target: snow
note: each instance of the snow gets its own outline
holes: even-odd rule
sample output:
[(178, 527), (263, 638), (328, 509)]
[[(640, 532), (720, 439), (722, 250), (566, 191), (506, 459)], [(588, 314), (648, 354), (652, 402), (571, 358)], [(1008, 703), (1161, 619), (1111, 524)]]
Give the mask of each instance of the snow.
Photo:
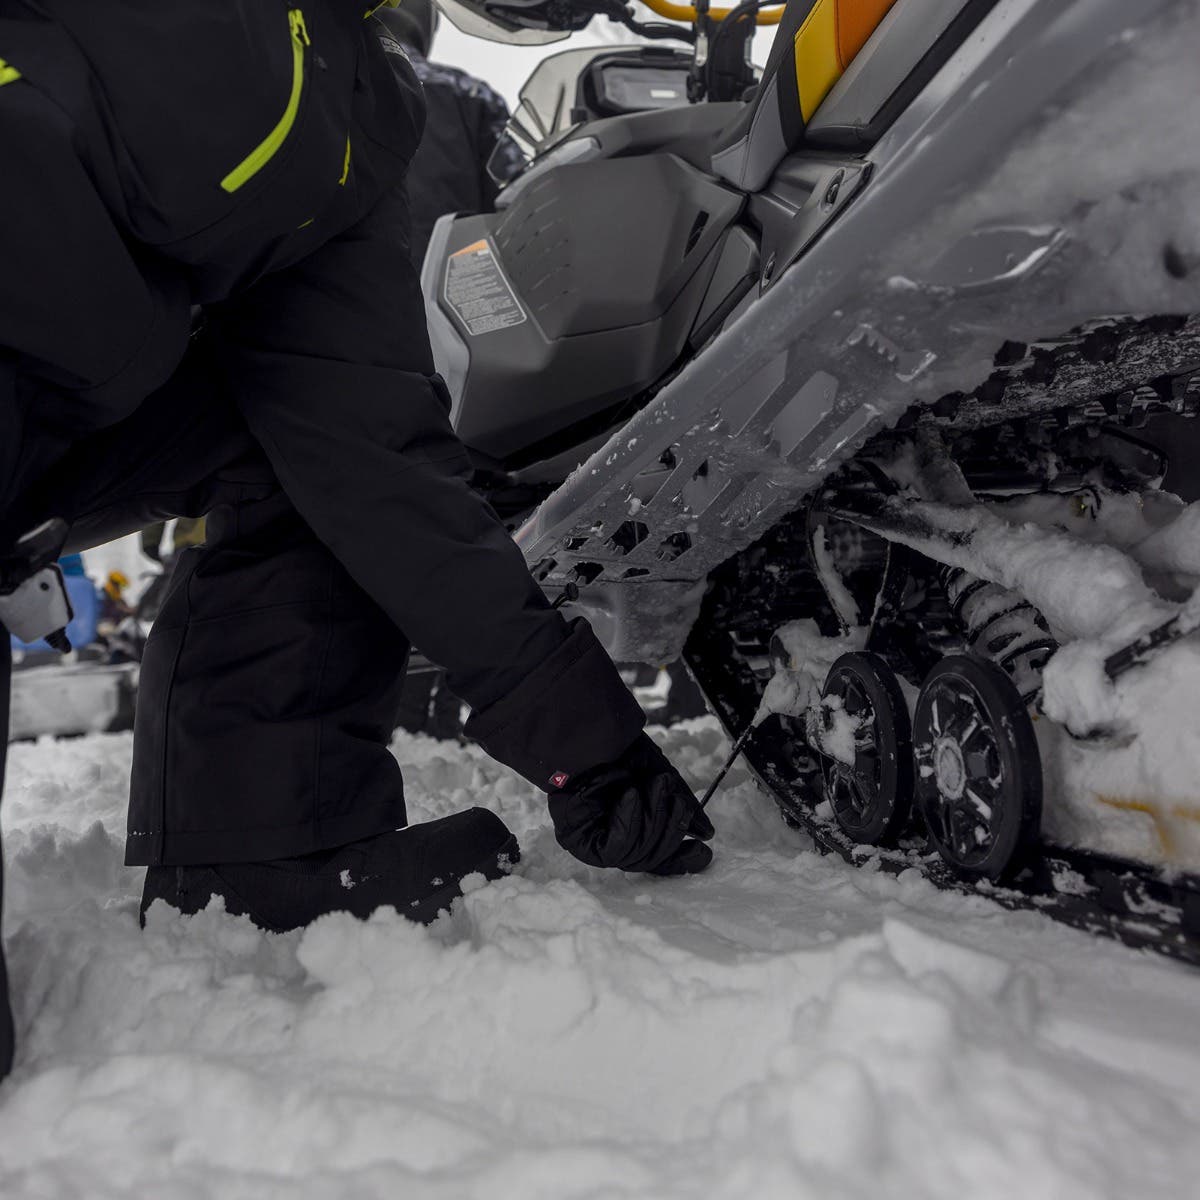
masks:
[[(1061, 329), (1108, 312), (1195, 312), (1196, 272), (1181, 280), (1160, 267), (1165, 248), (1171, 245), (1188, 261), (1200, 245), (1200, 224), (1189, 186), (1175, 187), (1171, 183), (1200, 174), (1200, 145), (1189, 133), (1195, 113), (1181, 98), (1194, 96), (1194, 62), (1200, 39), (1200, 9), (1194, 0), (1174, 0), (1109, 41), (1113, 52), (1072, 80), (1072, 53), (1087, 43), (1071, 30), (1071, 24), (1091, 18), (1077, 11), (1048, 14), (1047, 31), (1062, 33), (1060, 74), (1047, 76), (1057, 86), (1067, 83), (1042, 109), (1043, 122), (1002, 148), (984, 140), (988, 158), (962, 177), (971, 182), (891, 248), (884, 278), (899, 277), (926, 286), (913, 264), (936, 264), (941, 250), (977, 230), (1025, 225), (1031, 228), (1060, 227), (1092, 252), (1073, 266), (1072, 287), (1060, 297), (1067, 307)], [(1042, 320), (1026, 288), (1012, 293), (1011, 337), (1045, 337), (1046, 329), (1027, 330), (1025, 320)], [(943, 375), (922, 381), (933, 392), (949, 391), (948, 378), (967, 364), (942, 358)], [(1170, 147), (1170, 183), (1162, 168), (1164, 147)], [(998, 76), (996, 96), (1006, 95), (1007, 79)], [(969, 383), (965, 371), (959, 385), (968, 391), (982, 376)], [(1053, 30), (1055, 16), (1063, 23), (1060, 31)], [(1108, 15), (1095, 13), (1097, 24)]]
[(1046, 715), (1072, 729), (1103, 728), (1105, 737), (1078, 740), (1059, 732), (1042, 736), (1043, 758), (1050, 764), (1049, 789), (1054, 801), (1044, 828), (1058, 840), (1191, 870), (1200, 866), (1200, 733), (1195, 720), (1197, 681), (1200, 677), (1200, 640), (1194, 635), (1161, 654), (1150, 665), (1132, 670), (1113, 685), (1103, 673), (1103, 659), (1112, 648), (1106, 641), (1077, 642), (1061, 650), (1046, 668)]
[[(477, 802), (502, 812), (526, 851), (516, 875), (473, 890), (428, 931), (386, 911), (366, 923), (330, 916), (304, 932), (272, 937), (214, 908), (188, 920), (157, 907), (144, 933), (135, 924), (140, 873), (120, 865), (130, 738), (123, 735), (13, 746), (4, 818), (9, 879), (5, 918), (21, 1042), (16, 1074), (0, 1088), (0, 1196), (215, 1197), (675, 1198), (1174, 1197), (1191, 1192), (1200, 1164), (1193, 1119), (1200, 1100), (1200, 988), (1192, 971), (981, 900), (938, 892), (912, 872), (896, 879), (817, 856), (737, 767), (713, 802), (718, 858), (706, 877), (667, 881), (584, 868), (555, 846), (540, 795), (474, 750), (400, 737), (413, 819), (432, 818)], [(697, 789), (713, 775), (727, 744), (707, 719), (656, 734)]]
[[(1164, 510), (1152, 520), (1135, 519), (1107, 498), (1099, 511), (1104, 521), (1080, 518), (1069, 528), (1006, 521), (980, 509), (971, 513), (972, 536), (967, 546), (947, 554), (974, 573), (1014, 589), (1037, 605), (1059, 638), (1076, 638), (1053, 655), (1044, 672), (1043, 710), (1050, 720), (1037, 723), (1047, 784), (1043, 828), (1051, 841), (1196, 871), (1200, 866), (1200, 737), (1194, 721), (1197, 681), (1200, 677), (1200, 641), (1194, 635), (1165, 650), (1149, 662), (1112, 682), (1103, 670), (1106, 658), (1175, 615), (1186, 618), (1189, 607), (1170, 602), (1151, 587), (1141, 565), (1169, 571), (1177, 582), (1195, 589), (1193, 532), (1197, 508), (1164, 494), (1153, 507)], [(1091, 542), (1093, 527), (1125, 548)], [(1029, 515), (1029, 507), (1017, 504), (1006, 516)], [(954, 508), (941, 509), (949, 528), (956, 520)]]
[(799, 717), (810, 707), (819, 703), (824, 682), (833, 663), (843, 654), (863, 650), (868, 630), (858, 625), (839, 637), (827, 637), (822, 635), (815, 621), (807, 618), (789, 623), (775, 632), (773, 652), (779, 658), (773, 675), (766, 686), (755, 720), (756, 725), (773, 713)]
[(838, 695), (823, 699), (819, 712), (819, 717), (808, 725), (808, 736), (813, 746), (823, 754), (844, 765), (854, 767), (856, 762), (858, 741), (866, 723), (862, 717), (853, 716), (845, 710), (844, 701)]

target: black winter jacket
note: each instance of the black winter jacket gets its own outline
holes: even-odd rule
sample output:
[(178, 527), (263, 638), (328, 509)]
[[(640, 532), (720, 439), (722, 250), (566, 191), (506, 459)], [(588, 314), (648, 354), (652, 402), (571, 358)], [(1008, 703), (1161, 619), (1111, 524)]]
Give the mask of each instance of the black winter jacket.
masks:
[(447, 669), (452, 688), (476, 708), (476, 729), (488, 750), (539, 784), (616, 757), (641, 728), (641, 714), (595, 642), (551, 612), (502, 526), (465, 484), (469, 464), (448, 423), (445, 392), (433, 372), (420, 291), (410, 261), (402, 181), (420, 134), (423, 110), (416, 77), (389, 62), (358, 0), (8, 0), (0, 0), (0, 245), (5, 269), (0, 301), (0, 516), (67, 446), (125, 416), (172, 373), (184, 354), (192, 305), (204, 306), (231, 393), (293, 504), (359, 583), (422, 651)]
[(413, 261), (420, 267), (434, 225), (439, 217), (447, 212), (472, 213), (491, 211), (499, 188), (487, 169), (494, 150), (500, 145), (501, 178), (507, 179), (520, 164), (504, 154), (504, 147), (512, 147), (513, 156), (519, 152), (503, 137), (509, 114), (505, 101), (484, 82), (459, 69), (425, 60), (411, 47), (404, 48), (423, 89), (427, 115), (424, 133), (410, 169), (408, 190), (412, 221)]

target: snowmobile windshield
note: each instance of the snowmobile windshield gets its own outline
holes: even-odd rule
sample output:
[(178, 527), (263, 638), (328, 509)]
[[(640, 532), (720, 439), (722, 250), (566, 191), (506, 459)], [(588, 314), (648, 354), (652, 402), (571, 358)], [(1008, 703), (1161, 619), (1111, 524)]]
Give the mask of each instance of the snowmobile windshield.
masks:
[(578, 123), (572, 119), (573, 100), (579, 74), (591, 60), (607, 51), (607, 47), (591, 47), (583, 49), (561, 52), (542, 61), (522, 87), (519, 100), (487, 164), (487, 169), (496, 182), (506, 182), (513, 174), (513, 146), (527, 164), (547, 151)]
[(544, 150), (551, 141), (577, 124), (573, 117), (573, 107), (579, 76), (594, 59), (612, 51), (611, 47), (600, 46), (564, 51), (543, 60), (531, 74), (521, 89), (518, 105), (509, 121), (508, 133), (529, 159)]
[[(552, 23), (545, 11), (550, 6), (539, 0), (438, 0), (439, 7), (456, 27), (468, 35), (513, 45), (542, 45), (565, 39), (574, 31), (583, 28), (591, 18), (591, 13), (571, 14), (567, 27), (553, 27), (561, 24), (557, 19)], [(569, 11), (569, 6), (555, 6), (554, 12)]]

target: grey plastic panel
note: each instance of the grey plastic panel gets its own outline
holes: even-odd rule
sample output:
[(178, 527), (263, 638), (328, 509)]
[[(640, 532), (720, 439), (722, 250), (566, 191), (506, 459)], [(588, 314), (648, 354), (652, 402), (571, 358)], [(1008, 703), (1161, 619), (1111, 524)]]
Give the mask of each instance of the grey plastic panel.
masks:
[(767, 189), (749, 198), (750, 219), (762, 229), (761, 253), (764, 261), (774, 265), (762, 285), (768, 286), (831, 225), (850, 204), (869, 178), (869, 169), (864, 159), (841, 152), (811, 151), (786, 158), (773, 176)]
[(661, 152), (673, 154), (703, 171), (710, 172), (712, 147), (746, 107), (741, 101), (689, 105), (598, 120), (581, 127), (571, 138), (586, 136), (598, 139), (603, 156), (612, 158)]
[(743, 229), (736, 227), (730, 229), (720, 250), (713, 276), (690, 336), (693, 345), (701, 344), (742, 298), (751, 284), (757, 279), (759, 258), (757, 242)]
[(820, 143), (822, 133), (843, 135), (847, 130), (865, 130), (890, 97), (966, 5), (966, 0), (897, 0), (808, 123), (806, 132), (808, 141)]
[[(658, 154), (567, 164), (533, 181), (503, 213), (458, 218), (431, 246), (424, 275), (426, 300), (437, 304), (437, 319), (430, 317), (438, 369), (452, 371), (453, 427), (469, 448), (515, 470), (555, 455), (569, 443), (611, 427), (611, 410), (660, 380), (682, 352), (703, 303), (729, 227), (743, 205), (743, 198), (674, 156)], [(513, 293), (529, 320), (472, 334), (431, 278), (433, 256), (444, 270), (448, 257), (482, 239), (488, 238)], [(470, 354), (465, 378), (458, 373), (463, 352)]]
[(443, 311), (439, 303), (444, 264), (456, 214), (450, 213), (439, 218), (430, 237), (421, 271), (421, 282), (432, 352), (436, 369), (443, 378), (452, 399), (451, 424), (457, 422), (470, 366), (470, 352), (465, 340), (448, 316)]
[(581, 137), (560, 144), (532, 164), (499, 193), (495, 207), (501, 211), (509, 207), (531, 182), (541, 177), (554, 168), (571, 163), (584, 162), (600, 156), (601, 150), (599, 142), (593, 137)]
[(756, 104), (750, 126), (743, 137), (712, 155), (712, 170), (742, 190), (752, 191), (762, 187), (789, 149), (779, 115), (778, 100), (779, 79), (777, 74), (773, 74), (762, 86), (763, 92)]

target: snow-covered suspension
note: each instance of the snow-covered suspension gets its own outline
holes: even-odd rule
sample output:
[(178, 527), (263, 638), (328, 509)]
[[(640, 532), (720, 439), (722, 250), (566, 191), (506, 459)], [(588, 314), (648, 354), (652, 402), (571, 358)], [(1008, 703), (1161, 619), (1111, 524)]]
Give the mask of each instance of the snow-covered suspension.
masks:
[[(638, 410), (565, 480), (516, 533), (531, 566), (552, 596), (573, 580), (618, 658), (672, 658), (684, 640), (710, 699), (735, 736), (768, 711), (746, 751), (787, 814), (847, 856), (872, 852), (963, 888), (972, 845), (1007, 843), (994, 796), (966, 813), (964, 771), (992, 781), (985, 759), (1006, 757), (1005, 742), (978, 743), (970, 713), (985, 710), (991, 730), (1013, 726), (1035, 688), (1043, 653), (1018, 663), (1019, 685), (997, 663), (974, 656), (1010, 694), (997, 706), (965, 675), (953, 683), (965, 725), (941, 723), (940, 761), (930, 761), (945, 829), (940, 858), (878, 820), (887, 810), (882, 709), (831, 670), (844, 653), (868, 655), (859, 680), (897, 678), (910, 705), (943, 661), (972, 649), (942, 577), (949, 570), (985, 581), (985, 598), (1006, 609), (1009, 591), (1041, 612), (1059, 649), (1044, 669), (1037, 735), (1115, 751), (1131, 726), (1156, 745), (1130, 706), (1137, 670), (1111, 689), (1101, 662), (1080, 688), (1081, 656), (1112, 654), (1168, 621), (1181, 597), (1168, 577), (1200, 579), (1200, 566), (1180, 572), (1193, 519), (1154, 499), (1159, 455), (1129, 434), (1144, 413), (1194, 410), (1200, 361), (1200, 271), (1194, 270), (1196, 143), (1190, 132), (1193, 65), (1179, 33), (1195, 21), (1130, 31), (1126, 7), (1110, 2), (1037, 3), (991, 7), (987, 28), (865, 154), (852, 200), (791, 258), (768, 228), (773, 213), (793, 211), (782, 192), (748, 209), (763, 267), (753, 289), (717, 334), (637, 398)], [(1157, 822), (1140, 844), (1109, 845), (1113, 884), (1101, 884), (1098, 851), (1062, 825), (1063, 780), (1051, 778), (1035, 853), (988, 862), (989, 879), (1008, 873), (1012, 894), (1069, 918), (1154, 942), (1193, 937), (1200, 922), (1181, 919), (1198, 889), (1155, 868), (1200, 860), (1200, 807), (1159, 769), (1150, 783), (1095, 769), (1095, 805), (1124, 819)], [(818, 174), (828, 164), (801, 151), (796, 163), (812, 173), (797, 214), (847, 196)], [(815, 493), (849, 489), (845, 511), (821, 511), (819, 542), (805, 526)], [(842, 470), (880, 468), (892, 486), (874, 497)], [(774, 634), (795, 669), (767, 678)], [(921, 445), (941, 440), (949, 468), (939, 475)], [(1018, 770), (999, 794), (1026, 811)], [(1016, 644), (1040, 640), (1028, 611)], [(1176, 122), (1174, 137), (1146, 138), (1167, 117)], [(1199, 646), (1186, 643), (1164, 653), (1173, 664)], [(1042, 756), (1050, 767), (1068, 754), (1051, 747)], [(1069, 592), (1082, 571), (1095, 586)], [(693, 602), (711, 586), (698, 622)], [(1119, 630), (1112, 614), (1137, 610)]]
[(1027, 705), (1033, 703), (1041, 689), (1043, 667), (1058, 647), (1044, 616), (1019, 593), (972, 574), (962, 567), (943, 565), (938, 573), (938, 579), (947, 596), (952, 614), (974, 653), (993, 661), (1012, 677), (1022, 701)]
[[(990, 425), (975, 419), (976, 397), (964, 397), (872, 441), (800, 510), (720, 570), (687, 650), (693, 668), (726, 724), (741, 729), (757, 713), (746, 756), (790, 820), (805, 826), (820, 846), (858, 862), (868, 852), (888, 871), (916, 867), (942, 886), (966, 890), (986, 879), (990, 894), (1009, 907), (1032, 906), (1059, 919), (1200, 963), (1200, 890), (1181, 836), (1164, 860), (1126, 848), (1119, 837), (1089, 845), (1071, 824), (1080, 808), (1079, 786), (1061, 773), (1072, 756), (1110, 760), (1140, 736), (1125, 708), (1104, 701), (1104, 689), (1200, 628), (1196, 599), (1178, 604), (1200, 581), (1195, 532), (1200, 510), (1157, 491), (1164, 456), (1128, 431), (1155, 410), (1194, 416), (1198, 391), (1194, 371), (1137, 388), (1118, 407), (1105, 397)], [(1098, 792), (1093, 809), (1151, 814), (1156, 802)], [(1063, 683), (1079, 685), (1078, 658), (1086, 651), (1104, 683), (1066, 702)], [(1189, 809), (1164, 795), (1155, 823), (1186, 822)], [(897, 794), (894, 761), (909, 756), (908, 794)], [(906, 702), (900, 713), (884, 697), (900, 693)], [(1059, 342), (1073, 358), (1079, 341)]]
[[(813, 498), (806, 520), (810, 557), (830, 608), (838, 616), (842, 636), (862, 641), (864, 652), (846, 655), (831, 667), (818, 704), (804, 716), (809, 740), (822, 760), (822, 792), (840, 831), (855, 842), (890, 846), (918, 827), (951, 868), (966, 878), (1006, 879), (1022, 867), (1039, 830), (1043, 785), (1036, 738), (1028, 710), (1042, 691), (1042, 668), (1058, 646), (1043, 615), (1018, 591), (967, 569), (965, 552), (979, 502), (937, 433), (929, 429), (891, 439), (876, 458), (866, 456), (847, 465)], [(928, 505), (931, 497), (953, 504), (940, 534), (937, 518), (913, 506)], [(910, 721), (899, 676), (917, 688)]]

